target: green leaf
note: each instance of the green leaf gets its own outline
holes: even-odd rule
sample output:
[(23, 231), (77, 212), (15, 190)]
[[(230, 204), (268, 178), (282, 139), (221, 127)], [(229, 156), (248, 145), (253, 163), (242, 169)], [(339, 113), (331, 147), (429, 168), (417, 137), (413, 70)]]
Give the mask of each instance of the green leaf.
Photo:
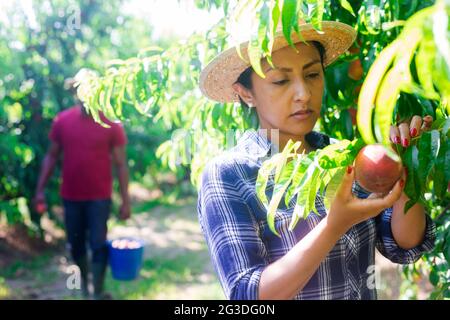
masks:
[(277, 28), (279, 21), (281, 13), (279, 3), (279, 1), (277, 0), (274, 1), (274, 6), (272, 10), (272, 33), (275, 34), (277, 30)]
[(320, 188), (320, 182), (318, 178), (321, 173), (321, 169), (318, 165), (314, 165), (315, 169), (312, 175), (311, 180), (309, 191), (309, 195), (307, 203), (307, 208), (305, 209), (309, 212), (313, 211), (317, 214), (319, 214), (315, 206), (315, 201), (317, 194), (317, 193)]
[(313, 163), (313, 159), (314, 155), (311, 151), (307, 156), (303, 156), (297, 161), (300, 161), (300, 164), (296, 171), (293, 174), (292, 183), (289, 189), (286, 194), (286, 206), (290, 202), (295, 195), (299, 192), (307, 178), (307, 170), (311, 167)]
[(300, 218), (306, 218), (310, 211), (308, 211), (308, 203), (307, 205), (309, 194), (312, 174), (315, 172), (315, 165), (313, 164), (309, 166), (309, 167), (303, 177), (300, 185), (298, 186), (299, 190), (297, 194), (296, 204), (295, 205), (290, 225), (289, 226), (289, 230), (293, 230), (296, 224)]
[(377, 140), (382, 142), (385, 146), (390, 146), (389, 131), (392, 122), (392, 115), (395, 108), (395, 105), (400, 92), (400, 83), (402, 75), (397, 69), (391, 69), (384, 79), (380, 87), (376, 101), (375, 116), (375, 131)]
[(433, 193), (438, 197), (444, 197), (447, 190), (447, 182), (445, 169), (446, 165), (445, 160), (446, 162), (446, 151), (447, 145), (442, 143), (438, 156), (435, 161), (434, 171), (433, 178)]
[(287, 41), (290, 46), (294, 47), (294, 46), (291, 35), (292, 28), (297, 26), (298, 19), (297, 12), (297, 0), (284, 0), (282, 9), (281, 13), (282, 27), (283, 33)]
[(343, 133), (345, 138), (349, 139), (353, 139), (354, 134), (353, 129), (352, 121), (350, 113), (348, 109), (345, 109), (341, 111), (340, 117), (340, 121), (339, 122), (341, 126), (341, 130)]
[(355, 18), (356, 16), (350, 3), (346, 0), (339, 0), (341, 6), (349, 12), (350, 12)]
[(270, 17), (270, 10), (266, 2), (265, 1), (260, 11), (259, 23), (258, 30), (258, 40), (261, 44), (261, 48), (264, 54), (264, 56), (270, 55), (271, 51), (271, 48), (269, 48), (269, 40), (268, 36)]
[(432, 72), (429, 71), (433, 69), (435, 59), (433, 42), (428, 40), (429, 39), (425, 38), (421, 41), (419, 49), (416, 56), (415, 63), (417, 73), (420, 83), (423, 88), (423, 92), (425, 93), (427, 98), (439, 100), (439, 96), (434, 88), (433, 81)]
[(330, 169), (349, 165), (353, 163), (355, 155), (352, 149), (351, 141), (347, 140), (343, 140), (336, 143), (328, 145), (323, 149), (319, 151), (318, 162), (321, 168), (326, 169)]
[(403, 43), (397, 40), (393, 42), (383, 50), (372, 65), (362, 86), (358, 101), (357, 124), (358, 129), (364, 141), (368, 144), (374, 144), (376, 141), (373, 135), (372, 116), (379, 85), (385, 74), (392, 62), (397, 52)]
[(431, 283), (433, 286), (437, 286), (439, 282), (439, 275), (436, 268), (432, 268), (430, 272), (429, 279)]
[(445, 181), (448, 183), (450, 180), (450, 139), (445, 139), (445, 149), (444, 168), (444, 173)]
[(248, 54), (250, 61), (251, 64), (256, 74), (258, 74), (261, 78), (265, 78), (265, 75), (262, 69), (261, 65), (262, 51), (260, 47), (260, 42), (256, 39), (252, 39), (248, 44)]
[(292, 156), (291, 153), (296, 153), (301, 143), (300, 141), (295, 142), (295, 143), (291, 140), (289, 140), (282, 152), (276, 166), (275, 177), (275, 184), (279, 183), (279, 181), (282, 170), (286, 163), (288, 159)]
[(262, 165), (258, 172), (258, 176), (257, 178), (255, 187), (256, 193), (258, 197), (266, 208), (267, 208), (269, 204), (268, 201), (266, 194), (266, 189), (269, 177), (272, 171), (275, 169), (277, 157), (281, 157), (281, 154), (276, 155), (270, 159), (265, 161)]
[(423, 194), (421, 188), (420, 179), (418, 175), (419, 164), (418, 155), (418, 150), (416, 146), (412, 145), (406, 150), (402, 158), (404, 164), (408, 170), (408, 175), (404, 191), (412, 201), (417, 201), (421, 194)]
[(340, 185), (346, 171), (346, 170), (345, 166), (341, 168), (336, 168), (329, 172), (332, 176), (326, 188), (326, 189), (324, 202), (328, 212), (330, 210), (330, 206), (334, 199), (338, 189)]
[(444, 136), (448, 135), (450, 127), (450, 117), (446, 119), (442, 130)]
[(292, 179), (292, 174), (299, 164), (298, 161), (294, 168), (294, 163), (295, 162), (291, 161), (284, 166), (277, 183), (274, 186), (273, 194), (268, 207), (267, 212), (268, 225), (270, 230), (279, 236), (279, 234), (275, 228), (275, 217), (276, 211), (283, 196)]
[(419, 176), (422, 183), (423, 186), (427, 177), (431, 169), (434, 164), (439, 152), (440, 144), (440, 136), (438, 130), (433, 130), (429, 132), (424, 132), (421, 136), (418, 144), (419, 156)]
[(312, 5), (312, 9), (310, 14), (311, 20), (311, 22), (315, 29), (321, 31), (322, 29), (322, 22), (324, 11), (324, 0), (316, 0), (310, 5)]
[(375, 113), (375, 130), (378, 141), (381, 141), (384, 145), (389, 146), (391, 144), (389, 135), (390, 127), (392, 123), (392, 117), (396, 102), (398, 98), (402, 84), (404, 83), (411, 84), (411, 75), (409, 69), (416, 48), (419, 43), (420, 35), (420, 31), (414, 30), (406, 34), (402, 38), (395, 40), (402, 43), (401, 50), (402, 54), (397, 56), (394, 67), (388, 72), (380, 86), (377, 95)]

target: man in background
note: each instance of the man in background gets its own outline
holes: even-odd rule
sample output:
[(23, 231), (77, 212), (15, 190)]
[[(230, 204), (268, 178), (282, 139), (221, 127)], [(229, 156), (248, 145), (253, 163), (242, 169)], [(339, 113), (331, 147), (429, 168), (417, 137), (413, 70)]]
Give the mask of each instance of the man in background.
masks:
[[(36, 190), (34, 202), (37, 211), (41, 212), (46, 210), (45, 192), (45, 186), (61, 156), (62, 159), (62, 183), (60, 191), (64, 207), (64, 219), (67, 238), (73, 260), (80, 269), (82, 294), (85, 298), (89, 298), (89, 274), (92, 269), (92, 280), (94, 291), (94, 299), (112, 299), (111, 295), (105, 292), (103, 288), (108, 259), (107, 236), (107, 221), (110, 215), (112, 187), (112, 166), (116, 166), (122, 202), (120, 208), (119, 219), (126, 220), (131, 216), (128, 189), (128, 171), (125, 147), (127, 142), (127, 137), (121, 124), (111, 122), (101, 115), (101, 119), (111, 127), (106, 128), (95, 122), (80, 102), (74, 106), (59, 113), (53, 122), (49, 136), (51, 142), (49, 150), (44, 158)], [(68, 89), (75, 93), (74, 80), (70, 79), (65, 83)], [(91, 265), (89, 261), (86, 243), (88, 240), (92, 255)]]

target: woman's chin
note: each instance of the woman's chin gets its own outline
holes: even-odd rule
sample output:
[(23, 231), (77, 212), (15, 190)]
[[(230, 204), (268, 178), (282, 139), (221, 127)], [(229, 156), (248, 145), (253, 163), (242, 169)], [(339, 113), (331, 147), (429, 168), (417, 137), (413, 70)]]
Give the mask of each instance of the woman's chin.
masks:
[(285, 127), (285, 130), (279, 130), (294, 136), (304, 136), (312, 131), (315, 123), (309, 123), (307, 124), (302, 124), (294, 125), (290, 124), (290, 125)]

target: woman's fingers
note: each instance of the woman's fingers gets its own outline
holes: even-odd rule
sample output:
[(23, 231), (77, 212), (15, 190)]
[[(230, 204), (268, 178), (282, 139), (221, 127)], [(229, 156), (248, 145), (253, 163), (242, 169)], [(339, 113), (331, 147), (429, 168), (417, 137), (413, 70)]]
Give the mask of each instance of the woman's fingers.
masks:
[(345, 201), (352, 198), (352, 187), (354, 179), (354, 167), (352, 166), (348, 166), (345, 173), (340, 186), (337, 192), (336, 196)]
[(412, 118), (410, 125), (410, 136), (413, 138), (419, 135), (422, 124), (422, 119), (420, 116), (416, 115)]
[(401, 143), (404, 148), (408, 147), (410, 143), (410, 134), (409, 125), (406, 123), (401, 123), (398, 127), (400, 133)]
[(396, 201), (401, 197), (403, 190), (405, 182), (406, 181), (401, 178), (396, 183), (390, 193), (387, 194), (383, 197), (379, 197), (371, 199), (368, 202), (368, 207), (369, 205), (368, 211), (380, 212), (385, 209), (393, 206)]
[(390, 131), (390, 137), (391, 141), (395, 144), (401, 144), (401, 141), (400, 134), (399, 130), (397, 126), (392, 126), (391, 124)]
[(423, 118), (423, 120), (420, 116), (416, 115), (412, 117), (410, 122), (403, 122), (396, 126), (390, 126), (390, 137), (391, 141), (395, 144), (401, 144), (404, 148), (408, 147), (411, 143), (411, 139), (420, 135), (424, 131), (428, 131), (431, 127), (433, 120), (432, 116), (428, 115)]

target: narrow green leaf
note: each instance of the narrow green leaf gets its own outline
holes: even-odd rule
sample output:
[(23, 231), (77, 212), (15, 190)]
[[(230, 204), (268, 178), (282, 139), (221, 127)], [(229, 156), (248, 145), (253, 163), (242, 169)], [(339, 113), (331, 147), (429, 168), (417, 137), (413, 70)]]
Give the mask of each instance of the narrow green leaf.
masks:
[(267, 208), (269, 204), (268, 201), (266, 194), (266, 189), (269, 177), (276, 165), (276, 158), (281, 156), (281, 154), (278, 154), (271, 158), (272, 159), (267, 160), (262, 164), (260, 169), (259, 169), (255, 187), (256, 193), (258, 197), (266, 208)]
[(408, 170), (408, 175), (404, 191), (412, 201), (418, 201), (420, 195), (424, 193), (421, 192), (421, 188), (420, 179), (418, 175), (419, 166), (418, 153), (418, 148), (414, 145), (407, 148), (402, 158), (404, 166), (406, 166)]
[(335, 169), (334, 173), (330, 180), (330, 181), (327, 186), (325, 196), (325, 204), (328, 212), (330, 210), (330, 206), (334, 200), (336, 194), (345, 173), (346, 167), (341, 167), (343, 168), (339, 168)]
[(261, 78), (265, 78), (265, 75), (262, 69), (261, 65), (262, 51), (258, 39), (253, 39), (249, 42), (248, 47), (248, 54), (250, 61), (251, 65), (257, 75), (258, 74)]
[(322, 29), (322, 22), (324, 11), (324, 0), (316, 0), (311, 4), (310, 4), (312, 7), (311, 14), (310, 14), (313, 27), (317, 30), (321, 31)]
[(418, 169), (419, 177), (423, 185), (425, 185), (426, 179), (431, 169), (434, 164), (439, 152), (440, 144), (440, 138), (438, 130), (433, 130), (429, 132), (424, 132), (421, 136), (418, 144), (419, 156), (418, 154), (419, 165)]
[(404, 82), (408, 83), (412, 82), (409, 67), (420, 38), (420, 31), (414, 30), (404, 35), (402, 38), (395, 40), (402, 43), (401, 50), (402, 54), (397, 56), (394, 67), (388, 72), (380, 86), (377, 95), (375, 113), (375, 132), (378, 140), (388, 147), (391, 144), (389, 135), (390, 127), (392, 123), (392, 117), (396, 102), (400, 93), (401, 86)]
[(281, 14), (282, 25), (283, 33), (287, 41), (290, 46), (294, 47), (294, 46), (291, 35), (292, 28), (297, 25), (298, 20), (297, 15), (297, 0), (284, 0), (282, 9)]
[(357, 124), (358, 129), (364, 141), (368, 144), (374, 144), (376, 141), (373, 135), (372, 116), (379, 84), (380, 84), (387, 70), (391, 64), (396, 54), (402, 45), (401, 41), (396, 40), (383, 50), (372, 65), (362, 86), (358, 101)]
[(282, 152), (276, 167), (275, 176), (275, 183), (278, 183), (279, 181), (280, 176), (281, 172), (287, 161), (291, 156), (289, 155), (292, 153), (296, 153), (302, 142), (298, 141), (294, 143), (292, 140), (289, 140)]
[(343, 140), (336, 143), (328, 145), (323, 149), (319, 151), (318, 162), (321, 168), (326, 169), (330, 169), (338, 167), (347, 166), (354, 162), (354, 153), (352, 149), (351, 142), (348, 140)]
[(319, 166), (315, 164), (315, 169), (312, 175), (311, 180), (309, 191), (309, 195), (307, 205), (307, 209), (305, 209), (309, 212), (313, 211), (317, 214), (319, 214), (315, 206), (315, 201), (317, 194), (318, 191), (320, 187), (320, 180), (318, 179), (320, 175), (321, 171)]
[(433, 70), (434, 60), (435, 62), (434, 47), (433, 42), (428, 40), (425, 38), (421, 41), (419, 49), (416, 56), (415, 63), (417, 73), (420, 83), (423, 88), (423, 92), (427, 94), (427, 98), (439, 100), (439, 94), (434, 89), (432, 73), (430, 70)]
[[(435, 196), (439, 197), (443, 197), (447, 191), (448, 179), (446, 179), (447, 174), (446, 169), (446, 160), (450, 161), (450, 156), (448, 159), (446, 156), (448, 145), (447, 143), (443, 143), (440, 148), (439, 153), (435, 161), (434, 171), (433, 178), (433, 192)], [(447, 167), (448, 169), (448, 164)]]
[(267, 212), (268, 225), (270, 230), (279, 236), (279, 234), (276, 230), (275, 225), (275, 219), (276, 211), (283, 196), (286, 190), (290, 183), (293, 171), (294, 171), (294, 162), (288, 162), (284, 167), (283, 172), (280, 176), (278, 182), (274, 186), (273, 194), (268, 207)]
[(261, 45), (261, 48), (263, 52), (263, 56), (266, 56), (270, 54), (271, 48), (269, 50), (269, 39), (268, 35), (270, 20), (270, 11), (269, 7), (265, 1), (259, 13), (260, 17), (259, 16), (258, 36), (258, 40)]
[(436, 268), (432, 268), (430, 272), (429, 279), (431, 283), (433, 286), (437, 286), (439, 282), (439, 275)]
[(356, 16), (350, 3), (346, 0), (339, 0), (341, 6), (349, 12), (350, 12), (355, 18)]
[(445, 139), (445, 149), (444, 168), (444, 174), (445, 180), (447, 183), (448, 184), (450, 180), (450, 139)]
[(294, 173), (293, 175), (291, 188), (288, 191), (286, 195), (286, 204), (290, 202), (295, 195), (300, 191), (304, 183), (308, 177), (307, 174), (307, 170), (312, 166), (313, 162), (313, 156), (311, 151), (307, 156), (304, 156), (301, 160), (300, 166), (298, 168)]

